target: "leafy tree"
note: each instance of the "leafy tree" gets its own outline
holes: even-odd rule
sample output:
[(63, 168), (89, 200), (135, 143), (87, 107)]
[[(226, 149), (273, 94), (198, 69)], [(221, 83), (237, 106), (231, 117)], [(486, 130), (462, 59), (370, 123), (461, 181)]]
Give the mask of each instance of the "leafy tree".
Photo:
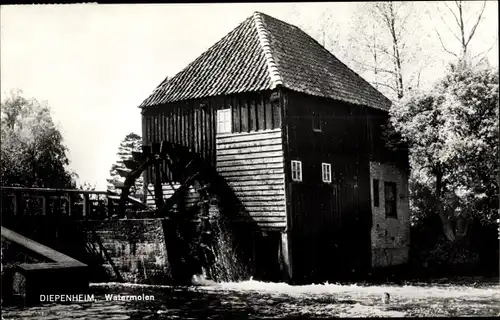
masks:
[(428, 214), (437, 213), (441, 220), (446, 237), (452, 241), (463, 238), (470, 221), (477, 220), (484, 224), (492, 224), (498, 217), (498, 128), (499, 124), (498, 97), (498, 71), (490, 69), (473, 69), (464, 65), (451, 67), (446, 77), (429, 92), (411, 94), (394, 106), (391, 112), (391, 120), (395, 130), (410, 147), (410, 155), (414, 193), (420, 188), (423, 193), (427, 192), (427, 202), (420, 202), (413, 200), (413, 209), (424, 207)]
[[(107, 186), (110, 191), (116, 192), (120, 191), (115, 187), (115, 183), (123, 183), (127, 175), (131, 170), (125, 166), (124, 161), (127, 160), (131, 160), (133, 151), (137, 152), (141, 152), (142, 141), (141, 137), (137, 134), (133, 133), (129, 133), (120, 144), (117, 152), (118, 159), (115, 164), (112, 165), (110, 172), (110, 177), (111, 178), (107, 179), (108, 184)], [(131, 190), (130, 195), (136, 197), (142, 197), (143, 193), (143, 177), (141, 176), (136, 182), (135, 186)]]
[(96, 185), (91, 183), (87, 181), (83, 182), (85, 183), (79, 185), (78, 188), (78, 189), (86, 191), (95, 191), (96, 189)]
[(12, 92), (1, 104), (1, 135), (0, 180), (2, 185), (9, 186), (36, 187), (61, 188), (76, 188), (76, 174), (66, 169), (69, 162), (66, 154), (67, 149), (63, 142), (62, 134), (52, 119), (49, 106), (32, 98), (28, 99), (23, 96), (23, 92), (19, 90)]

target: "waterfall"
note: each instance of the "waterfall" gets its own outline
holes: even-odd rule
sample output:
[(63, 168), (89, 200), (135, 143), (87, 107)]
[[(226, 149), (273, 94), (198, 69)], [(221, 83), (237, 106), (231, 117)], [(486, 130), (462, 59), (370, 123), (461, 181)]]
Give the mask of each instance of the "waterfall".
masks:
[(243, 263), (235, 250), (232, 232), (222, 220), (215, 220), (210, 223), (214, 238), (212, 249), (213, 260), (211, 265), (209, 266), (210, 270), (210, 274), (214, 281), (222, 282), (245, 280), (249, 277), (248, 267)]
[(228, 219), (220, 215), (218, 208), (212, 205), (206, 212), (207, 214), (202, 220), (200, 227), (200, 244), (203, 248), (202, 261), (203, 269), (203, 276), (217, 282), (222, 282), (247, 280), (249, 277), (248, 263), (244, 262), (239, 254), (235, 239), (233, 234), (234, 230), (232, 229)]

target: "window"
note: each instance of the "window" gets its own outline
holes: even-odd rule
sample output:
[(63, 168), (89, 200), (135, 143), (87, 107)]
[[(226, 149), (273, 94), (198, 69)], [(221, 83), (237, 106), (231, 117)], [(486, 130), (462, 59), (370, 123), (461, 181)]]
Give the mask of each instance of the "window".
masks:
[(327, 163), (322, 163), (322, 181), (326, 183), (331, 183), (332, 181), (331, 164)]
[(313, 131), (320, 132), (322, 131), (322, 126), (321, 119), (320, 115), (316, 112), (313, 112), (312, 121)]
[(373, 192), (373, 203), (374, 207), (379, 207), (380, 205), (379, 188), (379, 180), (377, 179), (373, 179), (373, 186), (372, 184)]
[(295, 181), (302, 181), (302, 165), (301, 161), (292, 160), (291, 163), (291, 168), (292, 180)]
[(385, 182), (384, 184), (385, 206), (386, 217), (397, 218), (397, 202), (396, 183), (392, 182)]
[(217, 111), (217, 133), (231, 133), (232, 131), (231, 110), (232, 109), (223, 109)]

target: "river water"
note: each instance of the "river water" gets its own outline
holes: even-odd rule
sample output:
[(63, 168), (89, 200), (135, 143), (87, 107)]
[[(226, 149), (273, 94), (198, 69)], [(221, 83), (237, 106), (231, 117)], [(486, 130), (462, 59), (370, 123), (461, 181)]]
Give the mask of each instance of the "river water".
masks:
[[(3, 319), (166, 319), (204, 319), (227, 318), (252, 319), (262, 318), (347, 317), (394, 317), (451, 316), (500, 316), (500, 287), (498, 279), (460, 281), (446, 284), (446, 280), (429, 283), (414, 283), (403, 285), (350, 285), (324, 284), (293, 286), (283, 283), (268, 283), (250, 280), (241, 282), (214, 283), (198, 277), (195, 285), (187, 287), (157, 286), (110, 283), (90, 285), (96, 301), (92, 302), (45, 304), (34, 307), (3, 307)], [(106, 294), (135, 295), (147, 295), (155, 297), (150, 301), (106, 301)], [(382, 301), (385, 292), (391, 296), (388, 304)]]

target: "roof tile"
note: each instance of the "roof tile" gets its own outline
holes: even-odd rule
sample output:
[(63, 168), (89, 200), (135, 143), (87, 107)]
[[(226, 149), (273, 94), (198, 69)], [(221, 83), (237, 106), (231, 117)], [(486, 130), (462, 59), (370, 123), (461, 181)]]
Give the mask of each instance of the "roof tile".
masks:
[(165, 79), (139, 107), (144, 107), (184, 100), (236, 93), (267, 90), (272, 89), (279, 85), (292, 90), (316, 96), (329, 98), (386, 110), (390, 108), (391, 102), (365, 80), (349, 68), (311, 37), (297, 27), (259, 12), (256, 12), (216, 43), (171, 79)]

